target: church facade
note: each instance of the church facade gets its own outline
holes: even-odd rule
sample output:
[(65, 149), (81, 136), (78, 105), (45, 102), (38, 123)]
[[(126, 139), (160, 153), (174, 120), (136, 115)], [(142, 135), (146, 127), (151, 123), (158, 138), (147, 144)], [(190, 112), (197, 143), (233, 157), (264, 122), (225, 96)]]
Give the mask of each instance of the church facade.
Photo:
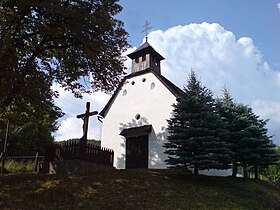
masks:
[[(168, 133), (167, 128), (167, 120), (171, 117), (173, 108), (172, 106), (180, 96), (182, 90), (171, 82), (161, 74), (160, 62), (164, 59), (159, 53), (155, 51), (147, 41), (132, 53), (127, 56), (132, 59), (132, 68), (131, 73), (125, 77), (100, 114), (103, 118), (102, 133), (102, 139), (101, 143), (103, 147), (114, 149), (114, 167), (119, 169), (132, 168), (167, 168), (168, 166), (164, 161), (168, 157), (164, 153), (165, 149), (163, 145), (167, 140)], [(217, 171), (207, 171), (202, 174), (217, 175)], [(226, 175), (229, 173), (224, 173), (219, 172), (220, 175)]]
[(117, 168), (166, 168), (167, 166), (164, 161), (166, 158), (164, 151), (163, 145), (167, 140), (167, 119), (171, 118), (172, 108), (172, 104), (176, 103), (176, 99), (179, 97), (181, 90), (167, 79), (161, 75), (160, 62), (164, 59), (160, 54), (156, 52), (147, 41), (135, 51), (127, 56), (132, 59), (132, 67), (131, 74), (125, 77), (105, 107), (100, 114), (104, 117), (102, 129), (102, 146), (110, 148), (114, 150), (114, 166)]

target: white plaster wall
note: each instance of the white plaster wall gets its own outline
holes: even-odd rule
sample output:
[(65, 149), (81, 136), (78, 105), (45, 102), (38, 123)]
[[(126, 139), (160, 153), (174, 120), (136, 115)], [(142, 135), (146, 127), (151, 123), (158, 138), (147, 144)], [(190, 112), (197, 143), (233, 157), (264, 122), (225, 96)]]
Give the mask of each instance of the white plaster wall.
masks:
[[(102, 138), (101, 143), (103, 147), (106, 147), (114, 150), (114, 166), (119, 169), (125, 168), (125, 137), (118, 135), (125, 128), (129, 128), (152, 124), (152, 130), (149, 136), (149, 153), (148, 168), (166, 168), (167, 166), (163, 161), (168, 157), (162, 152), (166, 149), (162, 147), (163, 143), (167, 141), (167, 122), (166, 120), (170, 118), (173, 109), (172, 104), (176, 103), (176, 98), (157, 78), (153, 73), (148, 73), (128, 79), (120, 90), (116, 97), (103, 121), (102, 132)], [(211, 176), (231, 176), (231, 169), (229, 170), (207, 170), (199, 171), (199, 174)], [(135, 116), (136, 114), (140, 114), (140, 119), (136, 121)], [(150, 88), (152, 83), (155, 83), (155, 87), (152, 91)], [(126, 90), (127, 94), (123, 97), (123, 91)], [(132, 85), (132, 81), (134, 81), (135, 85)], [(145, 78), (145, 82), (141, 81)]]
[[(166, 120), (170, 118), (173, 108), (171, 105), (176, 102), (176, 98), (158, 79), (152, 72), (134, 77), (126, 80), (116, 97), (103, 121), (102, 138), (101, 145), (113, 149), (115, 153), (114, 160), (114, 166), (117, 168), (125, 168), (125, 138), (118, 134), (125, 128), (136, 127), (138, 126), (151, 124), (153, 128), (151, 133), (149, 135), (149, 155), (148, 168), (166, 168), (167, 166), (164, 162), (167, 156), (163, 153), (164, 149), (162, 145), (167, 140), (167, 122)], [(136, 121), (135, 116), (136, 114), (140, 114), (140, 119)], [(155, 88), (151, 90), (151, 84), (155, 83)], [(125, 89), (127, 93), (124, 97), (123, 92)], [(134, 81), (135, 85), (132, 85), (132, 81)], [(141, 81), (145, 78), (145, 82)]]

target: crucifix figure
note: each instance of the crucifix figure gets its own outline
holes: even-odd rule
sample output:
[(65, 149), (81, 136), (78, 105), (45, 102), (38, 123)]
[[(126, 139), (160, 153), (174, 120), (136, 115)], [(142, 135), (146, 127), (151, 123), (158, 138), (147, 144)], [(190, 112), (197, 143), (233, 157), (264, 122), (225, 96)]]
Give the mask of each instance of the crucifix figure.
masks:
[(87, 102), (86, 105), (86, 110), (84, 114), (80, 114), (76, 116), (78, 117), (76, 118), (83, 119), (83, 135), (81, 139), (80, 138), (79, 147), (79, 158), (82, 160), (86, 160), (86, 156), (87, 138), (88, 127), (89, 121), (89, 117), (95, 115), (99, 114), (98, 113), (97, 111), (90, 112), (90, 102)]
[(153, 27), (151, 27), (149, 22), (147, 21), (146, 21), (143, 27), (145, 28), (143, 29), (145, 30), (141, 31), (146, 33), (145, 39), (146, 37), (146, 43), (148, 40), (148, 31)]
[(90, 112), (90, 102), (87, 102), (86, 105), (86, 110), (84, 114), (80, 114), (75, 117), (83, 119), (83, 135), (81, 139), (82, 142), (86, 142), (87, 140), (88, 127), (89, 121), (89, 117), (95, 115), (99, 114), (98, 113), (97, 111)]

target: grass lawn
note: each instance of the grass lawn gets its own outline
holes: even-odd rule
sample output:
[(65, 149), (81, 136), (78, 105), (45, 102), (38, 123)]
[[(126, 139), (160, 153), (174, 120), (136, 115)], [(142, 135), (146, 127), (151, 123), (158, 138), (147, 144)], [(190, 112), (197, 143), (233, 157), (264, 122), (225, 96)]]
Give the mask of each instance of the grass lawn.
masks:
[(251, 180), (245, 180), (241, 178), (234, 179), (229, 177), (218, 177), (196, 176), (173, 170), (141, 170), (122, 170), (100, 171), (85, 175), (34, 175), (30, 174), (20, 175), (0, 175), (0, 209), (101, 209), (210, 209), (280, 209), (280, 184)]

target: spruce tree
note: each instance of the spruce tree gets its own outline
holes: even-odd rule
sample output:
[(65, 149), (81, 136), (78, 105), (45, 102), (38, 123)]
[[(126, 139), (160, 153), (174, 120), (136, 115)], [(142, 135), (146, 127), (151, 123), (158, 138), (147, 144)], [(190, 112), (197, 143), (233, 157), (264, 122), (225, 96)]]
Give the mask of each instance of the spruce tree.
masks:
[(236, 177), (237, 173), (237, 169), (239, 165), (243, 166), (244, 170), (244, 177), (247, 177), (247, 167), (253, 167), (255, 174), (255, 178), (257, 178), (259, 169), (265, 168), (269, 165), (277, 161), (277, 157), (275, 154), (274, 145), (272, 142), (271, 137), (267, 135), (267, 130), (265, 127), (267, 120), (263, 120), (259, 119), (259, 116), (255, 115), (251, 108), (242, 104), (237, 104), (230, 95), (228, 91), (224, 88), (223, 97), (217, 100), (217, 105), (218, 111), (221, 117), (226, 124), (226, 129), (228, 132), (228, 138), (226, 138), (228, 144), (232, 153), (232, 176)]
[(168, 155), (167, 163), (173, 166), (179, 167), (194, 168), (194, 173), (198, 175), (198, 170), (211, 169), (226, 169), (229, 167), (228, 162), (230, 157), (230, 153), (227, 145), (223, 139), (226, 138), (226, 132), (224, 129), (224, 124), (221, 119), (216, 110), (215, 101), (210, 90), (200, 84), (202, 83), (197, 78), (194, 72), (192, 71), (189, 77), (187, 85), (183, 88), (184, 92), (179, 100), (173, 106), (174, 108), (172, 117), (168, 121), (168, 130), (169, 132), (168, 141), (164, 146), (166, 149), (165, 153)]
[(223, 93), (223, 97), (218, 99), (217, 100), (217, 109), (221, 118), (222, 118), (225, 124), (225, 128), (228, 132), (227, 138), (225, 139), (227, 142), (229, 146), (232, 153), (232, 177), (236, 177), (237, 174), (238, 164), (240, 160), (238, 152), (239, 152), (240, 145), (238, 143), (239, 135), (240, 129), (241, 131), (239, 120), (238, 118), (239, 114), (238, 109), (238, 105), (231, 96), (228, 90), (224, 88)]
[(242, 159), (243, 163), (247, 166), (253, 168), (254, 173), (254, 177), (257, 179), (258, 178), (259, 170), (262, 170), (266, 168), (270, 165), (275, 164), (279, 158), (276, 153), (275, 146), (275, 145), (272, 140), (272, 136), (268, 136), (267, 132), (268, 132), (267, 128), (265, 127), (268, 121), (269, 120), (263, 120), (258, 117), (260, 116), (255, 115), (250, 107), (249, 109), (248, 107), (248, 113), (250, 117), (251, 120), (251, 124), (249, 128), (248, 126), (247, 132), (249, 133), (249, 139), (247, 136), (247, 140), (248, 142), (248, 138), (250, 142), (248, 152), (243, 154)]

